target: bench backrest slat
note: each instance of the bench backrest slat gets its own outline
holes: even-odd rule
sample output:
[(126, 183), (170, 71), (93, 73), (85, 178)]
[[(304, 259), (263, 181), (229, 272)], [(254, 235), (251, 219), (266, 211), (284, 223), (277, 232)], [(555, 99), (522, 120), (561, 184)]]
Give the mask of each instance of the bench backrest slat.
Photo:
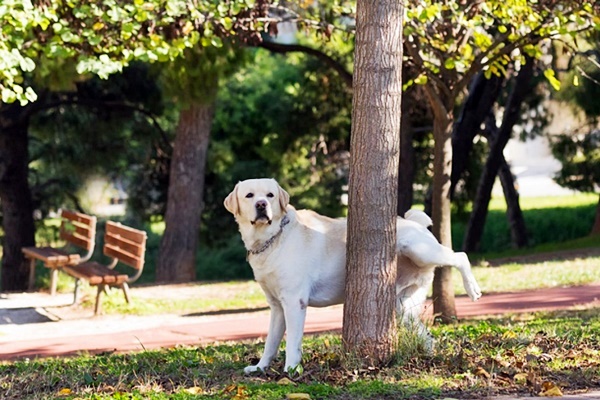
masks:
[(60, 238), (74, 245), (89, 251), (94, 247), (95, 243), (96, 221), (96, 217), (66, 210), (61, 211), (62, 220), (60, 228)]
[(143, 268), (146, 240), (146, 232), (125, 226), (111, 221), (107, 221), (104, 245), (104, 254), (117, 259), (123, 263), (139, 270)]

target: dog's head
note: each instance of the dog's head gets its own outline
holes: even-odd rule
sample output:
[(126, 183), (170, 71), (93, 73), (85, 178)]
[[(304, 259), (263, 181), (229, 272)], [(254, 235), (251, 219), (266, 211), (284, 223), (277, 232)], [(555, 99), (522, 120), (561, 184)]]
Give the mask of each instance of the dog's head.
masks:
[(289, 194), (283, 189), (279, 185), (274, 179), (250, 179), (238, 183), (232, 192), (228, 195), (224, 201), (225, 208), (234, 215), (239, 223), (245, 222), (249, 222), (253, 225), (260, 224), (266, 224), (270, 225), (274, 219), (279, 219), (286, 212), (286, 208), (289, 203)]

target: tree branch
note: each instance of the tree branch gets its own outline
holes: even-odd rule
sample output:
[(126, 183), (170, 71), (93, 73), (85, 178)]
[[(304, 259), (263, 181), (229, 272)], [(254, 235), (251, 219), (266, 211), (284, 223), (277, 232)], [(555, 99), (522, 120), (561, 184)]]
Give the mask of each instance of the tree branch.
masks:
[(134, 104), (124, 102), (112, 101), (106, 101), (93, 99), (81, 98), (74, 94), (62, 94), (61, 98), (54, 101), (46, 102), (38, 107), (35, 111), (42, 111), (58, 107), (62, 105), (79, 105), (87, 107), (101, 107), (121, 110), (125, 109), (131, 111), (140, 113), (149, 118), (155, 128), (159, 133), (163, 142), (167, 147), (171, 147), (170, 141), (167, 134), (162, 128), (153, 113), (141, 107)]
[(300, 52), (314, 56), (331, 68), (336, 71), (348, 87), (352, 88), (352, 82), (353, 76), (341, 63), (325, 53), (317, 49), (302, 45), (294, 44), (285, 44), (268, 41), (263, 41), (257, 45), (274, 53), (279, 53)]

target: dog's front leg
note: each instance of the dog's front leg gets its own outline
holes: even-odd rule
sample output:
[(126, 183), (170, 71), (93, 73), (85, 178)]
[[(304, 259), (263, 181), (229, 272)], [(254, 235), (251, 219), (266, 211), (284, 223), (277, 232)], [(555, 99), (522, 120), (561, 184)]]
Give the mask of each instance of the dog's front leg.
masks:
[(304, 327), (306, 315), (306, 310), (308, 303), (307, 299), (298, 298), (283, 302), (286, 326), (287, 326), (286, 349), (286, 359), (284, 368), (284, 372), (289, 372), (299, 365), (301, 363), (302, 351), (302, 340), (304, 331)]
[(269, 301), (271, 311), (269, 329), (268, 331), (263, 354), (258, 364), (253, 366), (248, 366), (244, 368), (244, 373), (249, 374), (259, 370), (264, 371), (270, 364), (273, 359), (276, 355), (285, 331), (285, 318), (283, 309), (279, 303), (274, 301)]

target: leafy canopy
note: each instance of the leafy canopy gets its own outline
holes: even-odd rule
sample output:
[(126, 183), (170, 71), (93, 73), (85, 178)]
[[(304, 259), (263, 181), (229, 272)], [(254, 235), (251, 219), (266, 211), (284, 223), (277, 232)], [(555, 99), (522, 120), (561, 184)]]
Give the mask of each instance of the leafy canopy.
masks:
[(70, 82), (78, 75), (92, 73), (104, 78), (113, 73), (118, 72), (132, 61), (157, 62), (171, 61), (182, 55), (185, 50), (196, 46), (222, 47), (224, 38), (234, 36), (244, 41), (260, 40), (261, 18), (265, 16), (268, 6), (265, 0), (229, 0), (225, 2), (207, 0), (195, 2), (180, 0), (104, 0), (97, 2), (82, 0), (42, 0), (34, 2), (30, 0), (3, 0), (0, 6), (0, 99), (4, 104), (19, 101), (23, 104), (36, 100), (33, 82), (45, 86)]
[[(543, 55), (543, 45), (549, 40), (574, 37), (600, 28), (599, 5), (592, 1), (520, 0), (488, 0), (477, 2), (421, 0), (412, 0), (407, 12), (405, 32), (407, 41), (406, 46), (407, 61), (414, 65), (419, 74), (404, 85), (431, 83), (436, 90), (435, 95), (442, 100), (455, 98), (477, 73), (484, 72), (487, 77), (493, 75), (506, 75), (508, 65), (512, 63), (525, 63), (526, 56), (538, 59)], [(543, 74), (557, 90), (560, 84), (551, 69)]]
[[(574, 51), (576, 41), (572, 39), (600, 29), (600, 5), (597, 1), (575, 0), (491, 0), (474, 1), (453, 0), (408, 0), (405, 9), (405, 70), (411, 72), (404, 83), (405, 88), (415, 84), (425, 85), (430, 102), (436, 112), (446, 112), (454, 106), (455, 100), (476, 74), (483, 72), (488, 78), (492, 75), (506, 75), (509, 64), (517, 68), (525, 62), (526, 57), (539, 58), (544, 54), (544, 46), (551, 40), (564, 40)], [(280, 5), (282, 20), (297, 21), (299, 26), (315, 28), (328, 38), (334, 35), (348, 36), (355, 31), (356, 0), (342, 0), (334, 3), (326, 0), (319, 0), (312, 2), (290, 2), (286, 8)], [(559, 88), (560, 83), (552, 69), (548, 69), (543, 74), (555, 89)]]

